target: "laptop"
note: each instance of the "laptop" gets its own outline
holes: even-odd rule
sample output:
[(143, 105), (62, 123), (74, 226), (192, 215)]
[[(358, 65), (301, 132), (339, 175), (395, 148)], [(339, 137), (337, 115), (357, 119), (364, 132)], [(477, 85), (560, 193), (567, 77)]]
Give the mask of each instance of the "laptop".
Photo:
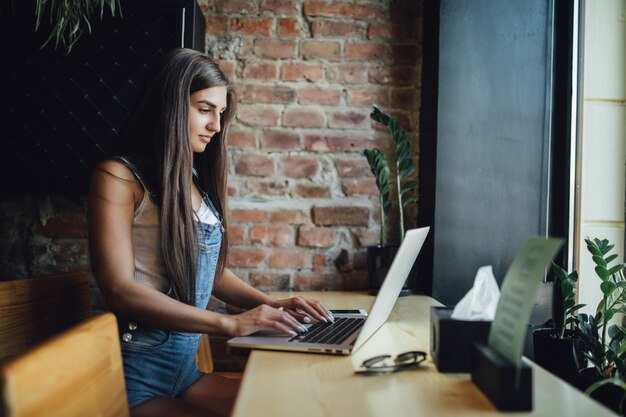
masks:
[(340, 355), (349, 355), (361, 347), (387, 320), (392, 310), (404, 284), (410, 273), (429, 231), (429, 227), (423, 227), (407, 231), (389, 270), (377, 295), (369, 315), (364, 309), (352, 310), (332, 310), (335, 318), (335, 323), (315, 322), (307, 326), (309, 330), (296, 336), (290, 336), (275, 330), (264, 330), (248, 336), (236, 337), (228, 340), (228, 345), (232, 347), (303, 352), (309, 352)]

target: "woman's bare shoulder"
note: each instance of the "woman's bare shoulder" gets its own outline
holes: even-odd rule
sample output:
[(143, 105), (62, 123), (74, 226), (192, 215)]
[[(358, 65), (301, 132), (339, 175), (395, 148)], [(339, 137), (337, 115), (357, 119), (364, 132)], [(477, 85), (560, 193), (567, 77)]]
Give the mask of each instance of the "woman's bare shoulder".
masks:
[(107, 173), (122, 180), (131, 181), (136, 181), (136, 177), (132, 170), (128, 166), (118, 159), (111, 158), (101, 161), (96, 167), (94, 173), (102, 172)]
[(136, 207), (143, 197), (143, 188), (132, 170), (123, 162), (116, 159), (106, 159), (98, 164), (94, 170), (92, 175), (90, 193), (93, 196), (99, 196), (111, 201), (124, 202), (133, 202)]

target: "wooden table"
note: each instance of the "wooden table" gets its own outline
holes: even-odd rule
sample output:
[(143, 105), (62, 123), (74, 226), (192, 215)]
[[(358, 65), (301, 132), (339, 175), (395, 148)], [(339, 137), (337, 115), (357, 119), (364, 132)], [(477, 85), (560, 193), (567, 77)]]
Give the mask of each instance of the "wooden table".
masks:
[[(388, 322), (360, 349), (351, 356), (336, 356), (305, 353), (272, 352), (258, 350), (251, 352), (234, 412), (233, 417), (266, 416), (277, 417), (282, 416), (297, 417), (320, 416), (328, 417), (373, 416), (395, 417), (406, 416), (485, 416), (507, 414), (499, 412), (471, 381), (469, 374), (446, 374), (438, 372), (429, 355), (420, 369), (378, 376), (361, 376), (354, 373), (364, 359), (380, 354), (395, 354), (410, 350), (421, 350), (429, 352), (430, 324), (430, 307), (439, 303), (430, 297), (413, 295), (399, 298)], [(566, 383), (532, 363), (533, 369), (533, 412), (515, 414), (515, 416), (565, 416), (598, 417), (615, 415), (609, 410)], [(300, 295), (320, 300), (329, 308), (371, 308), (374, 298), (364, 293), (346, 292), (313, 292)], [(271, 295), (281, 298), (296, 295), (293, 293), (275, 293)]]

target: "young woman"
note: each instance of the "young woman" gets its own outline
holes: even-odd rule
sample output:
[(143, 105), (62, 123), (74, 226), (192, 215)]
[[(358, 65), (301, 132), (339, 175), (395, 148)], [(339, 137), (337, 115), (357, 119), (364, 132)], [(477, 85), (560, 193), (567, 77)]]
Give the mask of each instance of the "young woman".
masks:
[[(88, 206), (90, 246), (93, 272), (107, 305), (118, 317), (128, 400), (133, 416), (186, 416), (229, 415), (239, 383), (211, 374), (203, 374), (196, 368), (195, 357), (201, 333), (219, 333), (233, 336), (249, 334), (262, 329), (273, 328), (290, 335), (306, 330), (301, 323), (314, 319), (332, 322), (332, 314), (318, 302), (300, 297), (276, 300), (248, 285), (227, 268), (228, 236), (226, 209), (227, 185), (227, 133), (235, 112), (234, 93), (225, 75), (212, 60), (199, 52), (187, 49), (178, 49), (169, 53), (153, 77), (147, 93), (124, 136), (124, 152), (101, 163), (93, 173)], [(211, 294), (227, 303), (246, 309), (243, 314), (223, 315), (205, 309)]]

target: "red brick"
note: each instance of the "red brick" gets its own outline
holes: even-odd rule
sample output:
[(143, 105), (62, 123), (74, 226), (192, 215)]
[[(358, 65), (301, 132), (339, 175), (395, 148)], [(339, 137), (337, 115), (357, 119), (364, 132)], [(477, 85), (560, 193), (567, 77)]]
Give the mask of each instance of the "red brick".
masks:
[(341, 96), (341, 90), (334, 88), (312, 87), (308, 87), (306, 88), (302, 88), (297, 90), (298, 103), (303, 104), (336, 105), (340, 104)]
[(301, 42), (301, 54), (303, 59), (308, 60), (313, 60), (324, 59), (330, 61), (339, 61), (341, 58), (341, 46), (339, 42), (329, 41), (306, 40)]
[(369, 61), (367, 62), (386, 60), (391, 56), (391, 48), (387, 45), (375, 43), (345, 43), (345, 59), (349, 61)]
[(230, 197), (234, 197), (239, 196), (239, 184), (234, 182), (233, 180), (230, 180), (228, 186), (228, 190), (227, 190), (229, 198)]
[(334, 66), (329, 66), (326, 76), (328, 80), (342, 84), (359, 84), (366, 83), (368, 79), (368, 67), (366, 64), (356, 63), (350, 63), (346, 64), (342, 63)]
[(272, 158), (264, 155), (248, 154), (242, 154), (236, 158), (235, 167), (235, 173), (239, 175), (265, 177), (273, 175), (275, 172), (275, 163)]
[(391, 99), (390, 103), (392, 107), (396, 108), (413, 109), (418, 112), (419, 104), (419, 97), (420, 93), (419, 89), (415, 88), (393, 88), (391, 91)]
[(395, 41), (408, 39), (411, 32), (408, 26), (403, 24), (377, 23), (371, 23), (368, 28), (367, 34), (369, 39), (374, 39), (395, 40)]
[(249, 235), (250, 242), (256, 244), (261, 244), (265, 246), (292, 247), (294, 243), (294, 231), (290, 226), (284, 225), (277, 225), (275, 226), (255, 226), (250, 228)]
[(362, 87), (346, 88), (347, 92), (346, 103), (352, 106), (366, 106), (370, 107), (374, 104), (386, 107), (389, 103), (389, 88), (380, 86), (369, 85), (366, 87)]
[(346, 158), (334, 158), (335, 165), (337, 172), (340, 177), (362, 177), (366, 176), (371, 175), (371, 171), (366, 159), (364, 156), (359, 155), (358, 157)]
[(382, 5), (368, 4), (362, 4), (342, 3), (334, 2), (328, 3), (322, 0), (315, 0), (311, 1), (305, 1), (303, 5), (304, 16), (332, 17), (336, 17), (344, 19), (379, 19), (385, 17), (385, 10)]
[(229, 244), (232, 245), (240, 245), (246, 243), (245, 235), (246, 233), (245, 228), (238, 226), (234, 226), (230, 225), (228, 230), (229, 234)]
[(265, 151), (282, 151), (299, 150), (301, 149), (300, 140), (300, 135), (291, 131), (284, 131), (270, 130), (262, 132), (261, 141), (261, 149)]
[(229, 146), (240, 149), (256, 149), (256, 144), (255, 133), (252, 131), (238, 131), (230, 130), (228, 137)]
[(323, 67), (319, 65), (299, 63), (284, 63), (281, 68), (281, 80), (286, 81), (297, 81), (304, 80), (313, 82), (322, 80), (324, 75)]
[(216, 59), (215, 62), (224, 73), (227, 77), (228, 79), (232, 81), (235, 77), (235, 70), (237, 66), (237, 61), (225, 60)]
[(363, 291), (367, 289), (369, 284), (368, 278), (367, 271), (352, 271), (348, 273), (341, 276), (341, 280), (340, 287), (345, 290), (350, 291)]
[(342, 187), (344, 192), (348, 197), (364, 195), (369, 196), (378, 196), (379, 192), (377, 188), (375, 179), (372, 174), (371, 178), (357, 179), (353, 178), (344, 180), (342, 183)]
[(397, 86), (401, 86), (414, 85), (419, 82), (415, 69), (416, 68), (405, 66), (398, 67), (374, 67), (369, 70), (369, 82), (375, 84), (391, 84)]
[(313, 256), (313, 271), (317, 273), (318, 273), (324, 269), (327, 265), (327, 260), (326, 255), (319, 253), (315, 253)]
[(350, 110), (334, 111), (330, 113), (329, 120), (329, 127), (340, 129), (364, 129), (370, 127), (369, 109), (367, 110)]
[(283, 157), (280, 161), (282, 168), (280, 172), (281, 175), (291, 178), (310, 178), (316, 176), (320, 169), (320, 165), (317, 158), (313, 158), (301, 156), (290, 156), (286, 157)]
[(240, 18), (232, 18), (230, 22), (230, 28), (232, 32), (240, 32), (246, 35), (255, 35), (268, 36), (272, 34), (273, 19), (269, 18), (254, 18), (242, 17)]
[(288, 291), (290, 288), (290, 274), (275, 274), (267, 272), (250, 272), (249, 282), (252, 286), (261, 291)]
[(255, 223), (264, 222), (266, 219), (266, 213), (264, 210), (252, 209), (232, 209), (229, 213), (230, 220), (233, 222), (250, 223)]
[(277, 20), (277, 35), (281, 37), (302, 37), (302, 32), (300, 28), (300, 23), (297, 19), (289, 18), (282, 18)]
[(312, 107), (289, 107), (284, 110), (282, 121), (282, 125), (288, 127), (311, 128), (320, 128), (325, 126), (325, 120), (324, 116), (319, 109)]
[(361, 247), (376, 246), (380, 244), (380, 228), (374, 229), (367, 228), (369, 229), (362, 229), (353, 231), (353, 235), (355, 236), (359, 246)]
[(87, 225), (85, 216), (65, 216), (63, 217), (55, 217), (48, 219), (45, 225), (39, 225), (39, 230), (35, 229), (35, 232), (39, 232), (44, 236), (50, 238), (81, 239), (87, 238)]
[(292, 0), (263, 0), (260, 7), (261, 11), (266, 12), (270, 12), (277, 15), (295, 16), (299, 14), (299, 10), (297, 6), (297, 3)]
[(247, 183), (247, 187), (248, 191), (247, 195), (253, 196), (266, 197), (289, 197), (289, 189), (285, 181), (248, 180)]
[(302, 247), (319, 248), (328, 248), (334, 246), (337, 240), (337, 231), (332, 228), (309, 226), (303, 226), (298, 229), (297, 241), (297, 245)]
[(249, 104), (259, 104), (263, 103), (268, 104), (288, 104), (295, 101), (296, 93), (292, 88), (282, 86), (254, 85), (247, 84), (245, 85), (241, 85), (238, 94), (240, 103)]
[(253, 50), (255, 55), (261, 58), (272, 59), (283, 59), (296, 58), (296, 42), (291, 40), (263, 39), (257, 39), (254, 41)]
[(355, 37), (360, 38), (364, 38), (366, 34), (366, 28), (363, 23), (339, 21), (328, 21), (314, 20), (311, 26), (311, 33), (313, 37), (320, 38), (344, 37), (351, 38)]
[(328, 274), (310, 273), (297, 273), (294, 282), (294, 291), (324, 291), (328, 289), (329, 276)]
[(310, 254), (301, 250), (275, 249), (270, 256), (269, 266), (272, 268), (282, 269), (287, 268), (310, 268), (312, 264)]
[(242, 77), (246, 80), (259, 80), (266, 81), (273, 80), (277, 79), (277, 75), (278, 71), (275, 63), (265, 63), (245, 62), (245, 60), (243, 64), (243, 68)]
[(236, 247), (232, 247), (229, 252), (228, 263), (229, 267), (249, 268), (262, 266), (264, 263), (266, 255), (263, 249), (249, 249)]
[(275, 126), (278, 124), (280, 115), (277, 109), (265, 106), (239, 105), (237, 112), (237, 120), (241, 122), (242, 124), (250, 126)]
[(374, 139), (370, 136), (347, 135), (335, 134), (322, 135), (318, 134), (309, 134), (304, 137), (305, 146), (305, 150), (317, 152), (341, 152), (352, 151), (356, 152), (364, 149), (377, 148), (384, 150), (389, 147), (389, 142), (386, 137), (380, 136)]
[(313, 222), (318, 225), (325, 226), (336, 225), (359, 226), (368, 226), (370, 210), (368, 207), (348, 206), (343, 206), (337, 205), (335, 206), (317, 206), (313, 207)]
[(255, 0), (215, 0), (216, 9), (219, 13), (230, 14), (246, 14), (256, 12), (258, 11), (257, 6)]
[(301, 224), (310, 223), (310, 219), (308, 214), (302, 210), (296, 209), (284, 209), (282, 210), (274, 211), (269, 213), (269, 222), (274, 223)]
[(310, 184), (296, 184), (293, 189), (293, 194), (295, 197), (306, 198), (330, 198), (331, 196), (330, 187), (323, 185)]
[(227, 20), (222, 16), (207, 16), (205, 20), (206, 21), (205, 28), (205, 33), (215, 35), (223, 34), (227, 32)]

